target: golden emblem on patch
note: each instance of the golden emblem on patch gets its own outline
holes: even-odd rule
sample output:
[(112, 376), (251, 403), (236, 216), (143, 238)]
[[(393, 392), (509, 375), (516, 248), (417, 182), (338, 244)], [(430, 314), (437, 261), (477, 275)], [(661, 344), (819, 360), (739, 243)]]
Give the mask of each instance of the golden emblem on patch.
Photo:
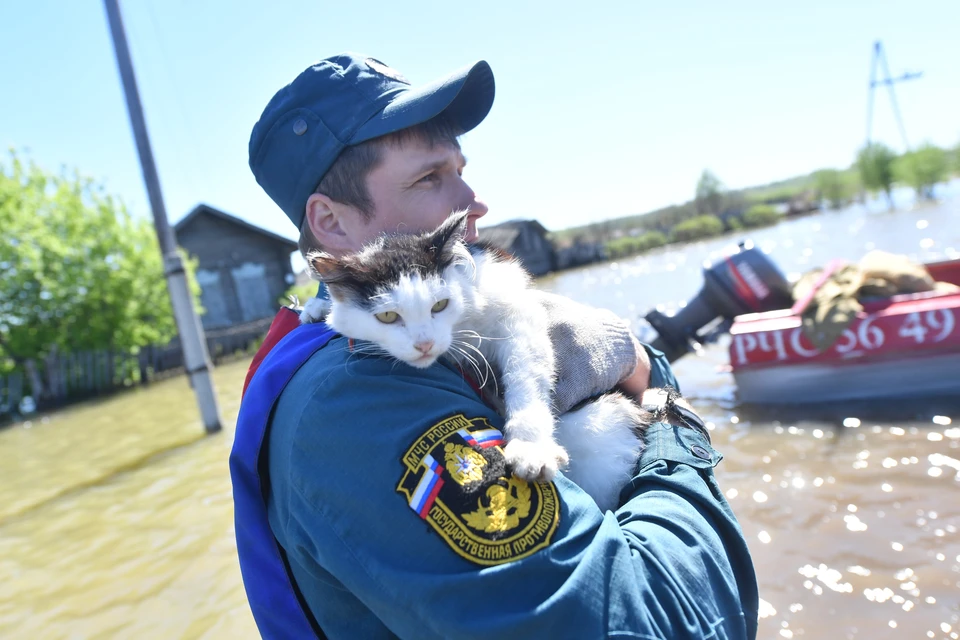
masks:
[(469, 418), (458, 413), (431, 427), (407, 450), (401, 461), (406, 470), (396, 488), (407, 500), (411, 509), (429, 524), (458, 555), (479, 565), (496, 565), (526, 557), (549, 544), (559, 523), (559, 502), (555, 486), (549, 482), (530, 483), (515, 477), (507, 471), (502, 450), (503, 435), (483, 418)]
[(399, 82), (410, 85), (410, 82), (405, 77), (396, 70), (381, 62), (373, 58), (367, 58), (365, 62), (368, 67), (379, 74)]

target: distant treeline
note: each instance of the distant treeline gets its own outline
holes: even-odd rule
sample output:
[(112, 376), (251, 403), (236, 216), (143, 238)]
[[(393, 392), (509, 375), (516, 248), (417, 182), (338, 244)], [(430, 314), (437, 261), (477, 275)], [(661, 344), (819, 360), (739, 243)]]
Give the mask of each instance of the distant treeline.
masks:
[(653, 211), (561, 230), (550, 235), (557, 247), (578, 243), (602, 244), (611, 259), (644, 252), (673, 242), (685, 242), (718, 235), (730, 231), (774, 224), (786, 215), (817, 210), (823, 207), (840, 208), (856, 200), (864, 200), (867, 193), (884, 193), (892, 206), (890, 195), (894, 183), (913, 187), (920, 198), (933, 198), (933, 186), (948, 179), (952, 173), (960, 174), (960, 144), (949, 150), (926, 144), (915, 150), (899, 155), (882, 144), (874, 143), (860, 149), (852, 165), (844, 169), (821, 169), (808, 174), (765, 185), (738, 190), (727, 190), (712, 172), (705, 170), (698, 181), (693, 200)]

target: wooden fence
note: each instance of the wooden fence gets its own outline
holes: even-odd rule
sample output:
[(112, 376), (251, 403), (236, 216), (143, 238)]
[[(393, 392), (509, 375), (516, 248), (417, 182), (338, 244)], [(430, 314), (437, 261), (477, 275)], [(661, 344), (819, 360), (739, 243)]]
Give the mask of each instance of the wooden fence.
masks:
[[(133, 386), (147, 383), (181, 374), (185, 367), (178, 337), (166, 345), (150, 345), (135, 352), (91, 351), (58, 354), (44, 361), (33, 361), (25, 371), (17, 370), (5, 376), (0, 375), (0, 423), (17, 418), (18, 414), (58, 407)], [(252, 355), (259, 346), (270, 325), (272, 317), (232, 327), (206, 331), (207, 346), (212, 361), (217, 364), (233, 359)], [(38, 397), (35, 390), (38, 382), (43, 384), (44, 393)]]

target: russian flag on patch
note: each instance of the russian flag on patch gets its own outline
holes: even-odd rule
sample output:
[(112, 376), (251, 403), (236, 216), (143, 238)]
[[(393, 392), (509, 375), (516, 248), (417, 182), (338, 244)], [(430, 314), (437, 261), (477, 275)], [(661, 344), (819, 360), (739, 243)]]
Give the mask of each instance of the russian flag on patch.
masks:
[(422, 462), (426, 469), (410, 499), (409, 505), (422, 519), (426, 518), (444, 482), (442, 478), (443, 468), (431, 455), (427, 454)]
[(458, 430), (458, 434), (471, 446), (479, 446), (482, 448), (486, 448), (494, 446), (502, 445), (504, 441), (502, 433), (498, 430), (494, 428), (491, 428), (472, 432), (470, 432), (465, 429)]

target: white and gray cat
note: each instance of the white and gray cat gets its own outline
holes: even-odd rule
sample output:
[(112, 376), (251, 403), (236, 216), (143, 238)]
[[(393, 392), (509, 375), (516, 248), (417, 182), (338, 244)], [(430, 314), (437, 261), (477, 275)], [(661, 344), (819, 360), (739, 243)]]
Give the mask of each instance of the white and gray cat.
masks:
[(338, 258), (316, 251), (306, 257), (314, 274), (328, 286), (330, 301), (313, 298), (303, 307), (301, 323), (323, 321), (343, 336), (370, 343), (370, 347), (417, 368), (426, 368), (445, 355), (474, 370), (483, 381), (491, 370), (502, 394), (504, 410), (504, 458), (515, 474), (527, 480), (550, 480), (560, 468), (604, 509), (613, 509), (618, 505), (619, 492), (629, 480), (642, 446), (641, 434), (651, 415), (621, 394), (612, 391), (558, 417), (552, 413), (551, 398), (556, 366), (545, 309), (529, 295), (530, 278), (518, 263), (493, 249), (463, 243), (466, 215), (456, 213), (434, 231), (418, 234), (384, 235), (357, 253)]

